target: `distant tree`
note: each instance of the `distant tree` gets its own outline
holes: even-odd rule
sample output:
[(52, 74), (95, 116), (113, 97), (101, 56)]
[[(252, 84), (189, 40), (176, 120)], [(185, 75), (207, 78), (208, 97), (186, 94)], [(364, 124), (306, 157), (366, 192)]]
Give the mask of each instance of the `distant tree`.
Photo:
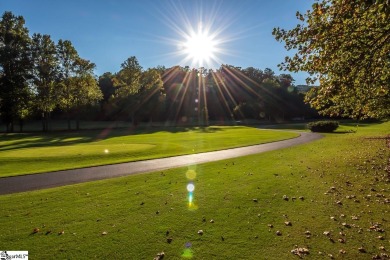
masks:
[(49, 131), (49, 124), (50, 114), (58, 104), (58, 90), (57, 86), (59, 74), (59, 63), (56, 53), (57, 55), (56, 45), (51, 39), (49, 35), (34, 34), (32, 37), (32, 57), (34, 65), (33, 70), (33, 82), (35, 97), (34, 103), (37, 108), (42, 114), (42, 131)]
[(101, 111), (103, 116), (103, 118), (108, 118), (111, 111), (111, 103), (109, 102), (112, 97), (113, 99), (113, 97), (115, 93), (115, 89), (114, 85), (113, 80), (115, 76), (110, 72), (105, 72), (104, 74), (99, 77), (98, 82), (99, 87), (103, 95), (103, 97), (100, 103), (101, 107)]
[(116, 114), (121, 117), (131, 118), (133, 124), (136, 124), (135, 115), (135, 107), (137, 106), (138, 100), (137, 95), (140, 90), (141, 86), (142, 68), (139, 63), (136, 57), (132, 56), (125, 60), (121, 65), (121, 69), (115, 76), (113, 80), (115, 88), (116, 88), (114, 96), (111, 101), (116, 107)]
[(59, 105), (62, 110), (64, 110), (67, 115), (68, 123), (68, 129), (71, 130), (70, 119), (70, 113), (73, 111), (76, 115), (76, 128), (79, 129), (79, 114), (81, 108), (89, 104), (96, 104), (103, 96), (93, 72), (95, 68), (95, 64), (87, 60), (80, 58), (76, 50), (70, 41), (66, 40), (59, 40), (57, 47), (57, 56), (59, 60), (60, 67), (59, 72), (60, 77), (59, 92), (60, 90), (59, 99)]
[(74, 76), (70, 78), (71, 94), (73, 103), (71, 108), (75, 111), (76, 117), (76, 129), (79, 130), (79, 116), (82, 108), (88, 105), (97, 105), (99, 101), (104, 97), (98, 85), (98, 83), (92, 71), (96, 68), (95, 64), (87, 60), (81, 58), (77, 58), (74, 64)]
[(107, 102), (109, 99), (115, 92), (115, 88), (113, 82), (114, 75), (110, 72), (107, 72), (105, 73), (99, 77), (99, 83), (100, 91), (101, 89), (103, 96), (103, 100), (101, 101)]
[(318, 80), (321, 87), (313, 89), (307, 96), (306, 100), (323, 115), (338, 116), (345, 116), (353, 118), (381, 118), (390, 116), (390, 90), (389, 86), (390, 76), (390, 2), (385, 0), (358, 0), (352, 1), (322, 0), (312, 4), (312, 9), (303, 14), (297, 12), (296, 16), (302, 22), (293, 29), (287, 30), (277, 28), (273, 29), (273, 34), (278, 41), (284, 41), (287, 49), (297, 49), (296, 55), (290, 57), (286, 57), (285, 62), (279, 66), (283, 69), (295, 72), (302, 71), (308, 72), (311, 76), (307, 81), (312, 84)]
[(150, 69), (143, 71), (136, 58), (134, 56), (127, 59), (121, 66), (121, 70), (117, 73), (113, 79), (113, 83), (116, 89), (112, 102), (115, 103), (119, 115), (128, 118), (130, 117), (134, 126), (138, 124), (139, 119), (142, 119), (151, 121), (154, 115), (160, 113), (161, 106), (165, 98), (162, 77), (162, 68)]
[(180, 120), (180, 118), (185, 117), (185, 112), (183, 112), (183, 107), (184, 99), (186, 95), (185, 90), (187, 87), (188, 80), (187, 75), (189, 75), (190, 71), (189, 69), (178, 66), (174, 66), (174, 67), (166, 69), (162, 76), (164, 86), (164, 90), (166, 103), (166, 115), (165, 119), (169, 121), (175, 121)]
[(162, 77), (167, 70), (167, 68), (166, 67), (162, 65), (159, 65), (155, 68), (153, 69), (157, 70), (160, 74)]
[(59, 107), (65, 112), (67, 116), (68, 126), (68, 130), (71, 130), (70, 112), (74, 105), (74, 98), (72, 88), (72, 79), (75, 75), (75, 65), (76, 61), (79, 57), (78, 53), (70, 41), (66, 40), (59, 40), (57, 46), (57, 55), (59, 62), (60, 67), (59, 68)]
[(278, 78), (279, 78), (280, 85), (282, 88), (289, 89), (291, 91), (295, 90), (294, 89), (293, 86), (293, 82), (295, 81), (291, 75), (289, 74), (280, 74)]
[(141, 84), (140, 84), (142, 73), (142, 66), (140, 66), (136, 56), (130, 57), (121, 64), (121, 70), (117, 74), (115, 78), (115, 85), (117, 89), (116, 95), (122, 97), (126, 97), (130, 95), (138, 92)]
[(275, 73), (272, 69), (268, 68), (265, 68), (264, 71), (264, 78), (273, 79), (275, 75)]
[(139, 91), (136, 96), (137, 96), (137, 104), (135, 108), (133, 108), (134, 112), (134, 118), (136, 117), (135, 113), (139, 112), (144, 118), (148, 118), (150, 122), (156, 114), (156, 117), (161, 110), (161, 106), (165, 100), (165, 95), (163, 87), (163, 82), (160, 74), (158, 69), (148, 69), (142, 73), (141, 82), (141, 86)]
[(6, 132), (14, 132), (14, 120), (18, 119), (22, 120), (29, 113), (30, 107), (30, 102), (32, 93), (28, 83), (31, 78), (31, 71), (32, 67), (30, 46), (31, 42), (28, 30), (25, 26), (25, 19), (21, 16), (16, 16), (9, 12), (5, 12), (0, 21), (0, 108), (0, 113), (2, 120), (6, 125)]

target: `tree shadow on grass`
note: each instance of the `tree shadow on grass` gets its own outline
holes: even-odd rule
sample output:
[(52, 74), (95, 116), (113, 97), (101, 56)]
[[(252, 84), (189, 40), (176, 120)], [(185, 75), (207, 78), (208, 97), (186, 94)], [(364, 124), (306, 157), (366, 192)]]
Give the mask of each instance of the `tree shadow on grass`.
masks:
[(213, 133), (221, 131), (225, 131), (225, 129), (220, 127), (143, 127), (121, 128), (111, 128), (109, 127), (104, 129), (100, 129), (72, 131), (58, 131), (47, 133), (38, 134), (36, 133), (22, 133), (0, 134), (0, 151), (12, 150), (25, 148), (44, 147), (64, 146), (89, 143), (95, 142), (117, 137), (131, 136), (145, 134), (151, 134), (160, 132), (177, 133), (191, 132), (200, 133)]
[(84, 143), (90, 142), (93, 138), (86, 136), (53, 135), (53, 134), (46, 135), (44, 134), (40, 135), (34, 134), (4, 134), (0, 136), (0, 151), (12, 150), (17, 149), (37, 147), (44, 147), (63, 146)]

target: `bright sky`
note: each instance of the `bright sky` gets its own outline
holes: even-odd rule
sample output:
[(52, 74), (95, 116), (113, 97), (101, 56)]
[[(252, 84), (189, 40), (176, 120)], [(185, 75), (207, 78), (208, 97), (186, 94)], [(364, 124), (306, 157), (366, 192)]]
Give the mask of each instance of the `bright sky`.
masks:
[[(56, 41), (60, 39), (71, 41), (81, 57), (93, 61), (97, 66), (96, 74), (100, 75), (106, 72), (116, 73), (120, 68), (120, 64), (130, 56), (136, 56), (141, 65), (144, 69), (161, 65), (168, 67), (177, 65), (195, 67), (200, 64), (208, 68), (218, 68), (222, 63), (245, 68), (250, 66), (264, 70), (268, 67), (280, 74), (277, 64), (283, 61), (287, 53), (282, 44), (277, 42), (271, 34), (273, 28), (278, 26), (287, 29), (293, 28), (299, 21), (294, 17), (297, 10), (304, 12), (309, 9), (314, 0), (149, 0), (63, 0), (0, 0), (0, 12), (9, 11), (24, 17), (31, 35), (35, 33), (48, 34)], [(306, 73), (293, 74), (297, 84), (305, 84)], [(204, 58), (202, 63), (194, 57), (200, 55)], [(200, 46), (193, 50), (193, 45)]]

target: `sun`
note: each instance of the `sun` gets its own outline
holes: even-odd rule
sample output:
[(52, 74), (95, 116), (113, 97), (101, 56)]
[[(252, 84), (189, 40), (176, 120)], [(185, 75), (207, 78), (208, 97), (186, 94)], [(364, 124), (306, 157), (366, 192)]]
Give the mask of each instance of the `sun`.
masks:
[(214, 34), (210, 33), (208, 29), (203, 29), (200, 24), (197, 31), (191, 30), (184, 35), (184, 40), (180, 43), (181, 49), (181, 53), (186, 56), (185, 61), (191, 62), (191, 65), (201, 67), (214, 63), (217, 59), (216, 55), (219, 51), (218, 46), (218, 42)]
[(215, 55), (217, 50), (217, 44), (212, 37), (205, 31), (199, 31), (196, 33), (192, 33), (186, 40), (183, 44), (184, 49), (183, 52), (187, 55), (187, 59), (192, 61), (193, 64), (197, 64), (200, 67), (210, 63), (210, 61), (215, 59)]
[(236, 51), (232, 48), (231, 43), (239, 39), (242, 32), (237, 33), (230, 28), (235, 24), (236, 19), (233, 14), (223, 11), (225, 3), (221, 1), (208, 1), (207, 8), (204, 8), (204, 1), (167, 1), (167, 4), (160, 10), (163, 23), (170, 29), (161, 39), (164, 43), (170, 46), (171, 51), (164, 52), (163, 56), (172, 63), (185, 68), (200, 69), (198, 68), (211, 69), (218, 69), (221, 65), (226, 63), (227, 57), (232, 57), (237, 56)]

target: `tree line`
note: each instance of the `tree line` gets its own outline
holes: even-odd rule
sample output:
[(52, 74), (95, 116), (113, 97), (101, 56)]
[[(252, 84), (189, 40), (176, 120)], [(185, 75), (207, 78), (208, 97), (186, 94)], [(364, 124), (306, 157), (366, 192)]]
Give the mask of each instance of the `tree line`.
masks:
[(103, 93), (103, 99), (101, 100), (100, 119), (109, 120), (129, 120), (136, 124), (141, 121), (146, 122), (157, 121), (162, 122), (167, 121), (179, 123), (188, 123), (206, 125), (211, 121), (216, 121), (220, 122), (245, 119), (270, 120), (285, 120), (297, 117), (306, 117), (317, 116), (316, 112), (303, 102), (304, 94), (297, 91), (293, 84), (294, 79), (288, 74), (276, 75), (269, 67), (263, 71), (257, 68), (249, 67), (244, 69), (228, 65), (223, 65), (216, 70), (202, 68), (194, 69), (188, 67), (175, 66), (171, 68), (166, 68), (162, 66), (144, 71), (135, 57), (129, 57), (121, 66), (121, 70), (114, 74), (108, 72), (99, 77), (99, 86)]
[(94, 74), (95, 64), (81, 57), (70, 41), (60, 39), (56, 44), (49, 35), (37, 33), (30, 35), (22, 16), (16, 16), (10, 12), (5, 12), (0, 21), (0, 112), (1, 120), (6, 126), (6, 132), (14, 132), (14, 123), (19, 122), (21, 129), (26, 118), (42, 118), (42, 131), (48, 131), (50, 118), (60, 116), (68, 119), (68, 128), (71, 128), (70, 120), (76, 120), (76, 128), (79, 128), (79, 119), (102, 120), (129, 120), (135, 125), (142, 121), (170, 121), (181, 123), (208, 124), (210, 120), (220, 121), (246, 119), (250, 118), (257, 119), (275, 120), (317, 115), (315, 111), (303, 103), (304, 95), (298, 92), (293, 83), (294, 79), (288, 74), (277, 75), (270, 69), (261, 70), (253, 67), (245, 68), (223, 65), (217, 70), (201, 68), (195, 69), (177, 66), (166, 68), (161, 66), (144, 70), (135, 56), (129, 57), (122, 63), (119, 71), (115, 73), (107, 72), (98, 77)]

